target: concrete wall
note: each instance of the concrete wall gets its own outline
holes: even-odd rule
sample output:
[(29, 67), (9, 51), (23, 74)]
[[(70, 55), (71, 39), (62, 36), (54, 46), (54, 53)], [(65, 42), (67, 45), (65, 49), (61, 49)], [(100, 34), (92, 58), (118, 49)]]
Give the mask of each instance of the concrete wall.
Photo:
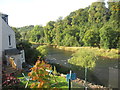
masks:
[(120, 74), (120, 69), (116, 69), (111, 67), (109, 67), (109, 87), (116, 88), (120, 88), (120, 87), (119, 83), (120, 85), (119, 81), (118, 81), (120, 77), (119, 72)]
[(14, 59), (14, 63), (16, 64), (16, 68), (18, 69), (22, 69), (22, 65), (21, 54), (17, 54), (19, 55), (14, 55), (6, 56), (8, 61), (8, 66), (10, 63), (9, 59), (12, 58)]
[(19, 51), (21, 52), (21, 61), (22, 63), (25, 62), (25, 54), (24, 50)]
[(21, 55), (19, 54), (20, 55), (16, 55), (12, 56), (16, 59), (14, 60), (16, 64), (18, 69), (22, 69), (22, 64)]

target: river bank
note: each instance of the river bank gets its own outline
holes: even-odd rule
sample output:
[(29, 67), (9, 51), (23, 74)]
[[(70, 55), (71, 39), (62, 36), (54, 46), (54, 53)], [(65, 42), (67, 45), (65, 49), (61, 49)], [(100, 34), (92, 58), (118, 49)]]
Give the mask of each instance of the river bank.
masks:
[(116, 49), (106, 49), (95, 47), (72, 47), (60, 46), (51, 44), (43, 43), (29, 42), (36, 45), (44, 45), (53, 46), (51, 47), (56, 48), (62, 50), (68, 51), (75, 52), (79, 50), (85, 50), (83, 49), (91, 50), (95, 52), (97, 56), (101, 56), (105, 58), (114, 59), (118, 59), (120, 56), (120, 50)]
[(116, 49), (101, 49), (103, 48), (100, 49), (96, 47), (72, 47), (58, 46), (52, 46), (55, 48), (67, 51), (70, 51), (75, 52), (79, 50), (85, 50), (83, 49), (91, 50), (96, 53), (97, 56), (101, 56), (105, 58), (114, 59), (118, 59), (120, 55), (120, 51)]

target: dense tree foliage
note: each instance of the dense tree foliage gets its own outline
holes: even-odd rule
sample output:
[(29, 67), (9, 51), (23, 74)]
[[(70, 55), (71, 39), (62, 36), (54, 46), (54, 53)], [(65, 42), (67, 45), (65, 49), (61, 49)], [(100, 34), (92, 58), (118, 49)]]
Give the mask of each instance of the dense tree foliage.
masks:
[(110, 48), (116, 48), (117, 47), (118, 39), (118, 38), (120, 34), (119, 32), (115, 31), (113, 27), (107, 26), (103, 26), (100, 30), (100, 43), (101, 47), (108, 48), (112, 49)]
[(83, 40), (85, 45), (88, 46), (99, 46), (99, 41), (100, 41), (98, 32), (97, 32), (93, 30), (88, 30), (85, 34)]
[(20, 31), (28, 31), (33, 29), (34, 27), (34, 25), (28, 25), (30, 26), (25, 26), (17, 28), (19, 32)]
[(18, 28), (12, 27), (12, 31), (13, 29), (15, 33), (16, 42), (19, 43), (20, 41), (21, 35), (19, 31), (16, 29)]
[[(49, 44), (52, 44), (60, 46), (89, 46), (93, 47), (110, 48), (118, 48), (118, 44), (120, 35), (120, 22), (119, 24), (120, 18), (120, 1), (116, 2), (109, 2), (112, 0), (109, 0), (108, 3), (108, 8), (106, 7), (104, 2), (96, 2), (92, 3), (89, 7), (83, 8), (72, 12), (67, 16), (64, 18), (60, 17), (55, 21), (49, 21), (44, 27), (42, 26), (37, 25), (33, 27), (34, 26), (26, 26), (26, 27), (18, 28), (21, 33), (22, 39), (25, 39), (34, 42)], [(29, 28), (30, 30), (27, 29)], [(24, 29), (26, 28), (26, 30)]]

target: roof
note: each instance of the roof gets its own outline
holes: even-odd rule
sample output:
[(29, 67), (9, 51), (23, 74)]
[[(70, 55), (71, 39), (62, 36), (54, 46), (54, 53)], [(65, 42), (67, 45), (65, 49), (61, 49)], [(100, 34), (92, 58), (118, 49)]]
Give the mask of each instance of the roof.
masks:
[(0, 16), (3, 17), (3, 16), (7, 17), (8, 15), (0, 12)]
[(5, 50), (5, 55), (14, 55), (21, 54), (21, 53), (18, 49), (14, 48), (13, 49), (9, 49)]
[(0, 12), (1, 15), (7, 15), (7, 14)]

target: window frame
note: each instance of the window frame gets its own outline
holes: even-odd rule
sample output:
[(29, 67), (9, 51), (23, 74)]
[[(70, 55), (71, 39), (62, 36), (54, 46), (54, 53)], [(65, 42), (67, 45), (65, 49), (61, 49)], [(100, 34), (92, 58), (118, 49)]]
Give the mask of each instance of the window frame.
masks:
[(12, 46), (12, 35), (8, 35), (8, 45), (10, 49)]

